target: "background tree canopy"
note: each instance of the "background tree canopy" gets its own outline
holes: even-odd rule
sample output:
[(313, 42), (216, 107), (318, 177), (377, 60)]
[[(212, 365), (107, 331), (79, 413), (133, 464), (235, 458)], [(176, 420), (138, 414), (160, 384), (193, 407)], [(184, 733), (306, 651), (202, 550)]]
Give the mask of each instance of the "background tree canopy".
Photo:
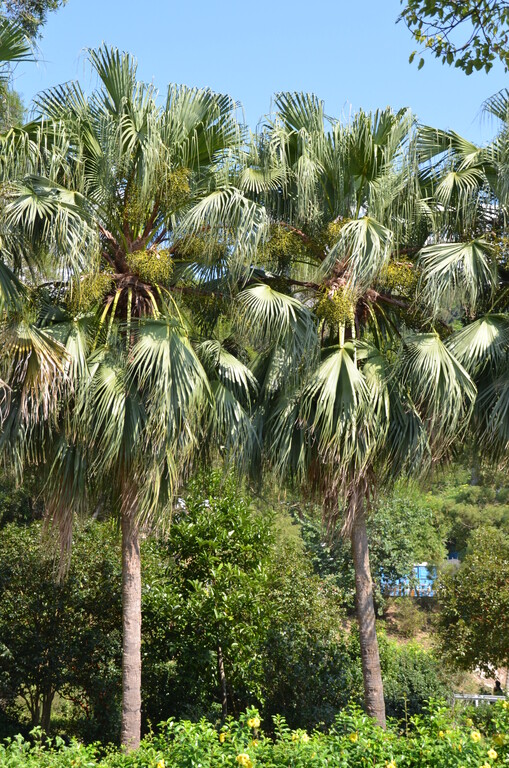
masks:
[(47, 13), (56, 10), (67, 2), (67, 0), (4, 0), (0, 4), (0, 12), (12, 19), (22, 27), (26, 34), (33, 38), (38, 35), (41, 25), (45, 23), (46, 19)]
[[(487, 73), (492, 67), (495, 60), (500, 59), (507, 73), (509, 69), (508, 29), (509, 25), (509, 3), (496, 0), (417, 0), (402, 0), (404, 8), (399, 18), (404, 21), (418, 44), (431, 52), (444, 63), (463, 69), (466, 74), (470, 74), (475, 70), (484, 69)], [(414, 60), (417, 50), (410, 55), (410, 61)], [(420, 57), (419, 68), (424, 64), (424, 59)]]

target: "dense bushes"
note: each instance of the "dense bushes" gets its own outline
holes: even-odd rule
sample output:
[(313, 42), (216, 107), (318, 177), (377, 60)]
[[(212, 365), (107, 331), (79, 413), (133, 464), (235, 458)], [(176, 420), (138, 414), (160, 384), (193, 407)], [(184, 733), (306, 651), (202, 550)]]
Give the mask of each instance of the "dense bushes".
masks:
[[(146, 537), (142, 543), (143, 577), (143, 711), (145, 728), (169, 718), (198, 720), (204, 716), (214, 721), (256, 705), (269, 726), (274, 715), (283, 715), (291, 728), (327, 728), (348, 701), (361, 702), (363, 689), (358, 638), (345, 621), (345, 596), (334, 576), (317, 574), (296, 530), (290, 531), (270, 511), (258, 512), (230, 481), (217, 474), (193, 481), (176, 511), (167, 538)], [(105, 742), (118, 738), (121, 672), (120, 599), (121, 580), (119, 542), (114, 526), (95, 521), (76, 530), (73, 554), (67, 578), (61, 583), (55, 582), (55, 560), (42, 536), (40, 523), (4, 525), (0, 541), (0, 737), (26, 731), (37, 724), (48, 725), (49, 712), (55, 696), (59, 703), (52, 732)], [(401, 648), (382, 638), (382, 662), (388, 712), (397, 718), (419, 711), (429, 698), (446, 694), (434, 656), (410, 646)]]
[(495, 765), (507, 765), (509, 761), (509, 701), (495, 705), (489, 728), (483, 733), (466, 716), (459, 722), (454, 722), (449, 708), (434, 704), (426, 716), (416, 716), (409, 721), (407, 733), (403, 734), (391, 725), (383, 732), (361, 710), (351, 707), (338, 715), (328, 734), (317, 732), (310, 734), (302, 729), (292, 730), (281, 717), (274, 718), (274, 738), (265, 737), (257, 710), (248, 710), (236, 720), (231, 719), (220, 728), (207, 722), (171, 721), (163, 724), (158, 734), (147, 737), (137, 751), (127, 755), (117, 750), (111, 750), (99, 755), (97, 749), (76, 743), (66, 746), (60, 741), (49, 747), (36, 740), (35, 744), (24, 741), (21, 737), (0, 748), (0, 768), (128, 768), (196, 768), (281, 768), (289, 766), (293, 768), (357, 768), (368, 766), (384, 766), (388, 768), (435, 768), (469, 766), (489, 768)]

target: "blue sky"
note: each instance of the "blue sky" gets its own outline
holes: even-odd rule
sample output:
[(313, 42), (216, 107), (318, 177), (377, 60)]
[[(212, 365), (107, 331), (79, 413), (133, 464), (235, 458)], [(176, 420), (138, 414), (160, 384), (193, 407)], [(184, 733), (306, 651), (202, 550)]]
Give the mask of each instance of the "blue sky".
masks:
[(259, 119), (270, 110), (272, 93), (283, 90), (311, 91), (325, 100), (327, 114), (346, 118), (351, 110), (409, 106), (423, 123), (454, 130), (477, 143), (489, 140), (496, 126), (479, 115), (483, 100), (509, 83), (500, 65), (487, 74), (477, 72), (469, 76), (429, 58), (421, 71), (407, 61), (414, 46), (404, 23), (395, 24), (400, 8), (399, 0), (365, 0), (361, 4), (345, 0), (260, 0), (250, 3), (229, 0), (69, 0), (66, 6), (49, 17), (39, 48), (39, 64), (20, 64), (15, 73), (15, 85), (28, 105), (37, 92), (67, 80), (78, 79), (86, 89), (93, 86), (86, 62), (86, 49), (105, 42), (131, 52), (139, 60), (139, 78), (153, 82), (163, 92), (169, 82), (208, 87), (229, 94), (244, 105), (246, 122), (254, 129)]

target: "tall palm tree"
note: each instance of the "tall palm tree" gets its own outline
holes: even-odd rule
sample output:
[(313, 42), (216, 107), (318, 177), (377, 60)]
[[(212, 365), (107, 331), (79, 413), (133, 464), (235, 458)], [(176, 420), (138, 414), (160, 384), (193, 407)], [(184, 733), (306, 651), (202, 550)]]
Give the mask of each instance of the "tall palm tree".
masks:
[[(243, 182), (272, 214), (271, 236), (259, 256), (259, 268), (252, 277), (260, 282), (257, 300), (249, 302), (252, 323), (262, 327), (278, 316), (277, 306), (286, 292), (285, 303), (293, 302), (294, 328), (306, 328), (307, 342), (301, 347), (299, 363), (288, 366), (287, 346), (279, 340), (258, 360), (257, 371), (264, 400), (259, 412), (261, 438), (272, 466), (281, 474), (296, 478), (319, 492), (327, 522), (332, 528), (343, 515), (343, 533), (351, 540), (356, 579), (356, 597), (367, 711), (384, 727), (385, 715), (365, 520), (377, 491), (395, 480), (403, 471), (422, 471), (446, 449), (468, 415), (475, 390), (468, 375), (443, 342), (444, 320), (434, 324), (418, 308), (426, 286), (417, 268), (417, 255), (434, 226), (430, 203), (421, 195), (411, 118), (406, 112), (357, 113), (348, 125), (326, 120), (322, 105), (314, 96), (283, 94), (276, 99), (276, 115), (252, 151), (250, 175), (245, 172)], [(301, 322), (307, 312), (308, 324)]]
[(104, 47), (89, 54), (100, 86), (89, 98), (73, 83), (54, 88), (37, 99), (40, 117), (16, 139), (17, 162), (5, 165), (18, 173), (11, 178), (3, 218), (5, 234), (14, 247), (35, 257), (31, 271), (18, 269), (28, 286), (29, 303), (3, 323), (5, 393), (1, 441), (20, 465), (34, 462), (47, 470), (46, 503), (49, 516), (60, 531), (63, 551), (71, 545), (73, 515), (99, 500), (117, 516), (122, 534), (123, 594), (123, 688), (121, 742), (129, 750), (139, 744), (141, 716), (141, 587), (140, 532), (167, 511), (175, 490), (206, 435), (247, 429), (245, 405), (255, 382), (245, 365), (218, 343), (210, 345), (191, 332), (188, 320), (191, 299), (203, 304), (203, 277), (210, 269), (220, 276), (228, 260), (244, 260), (258, 237), (253, 231), (263, 218), (258, 207), (229, 185), (230, 166), (236, 163), (243, 136), (235, 117), (236, 106), (229, 98), (206, 91), (170, 85), (165, 105), (159, 108), (154, 89), (136, 80), (136, 63), (127, 55)]

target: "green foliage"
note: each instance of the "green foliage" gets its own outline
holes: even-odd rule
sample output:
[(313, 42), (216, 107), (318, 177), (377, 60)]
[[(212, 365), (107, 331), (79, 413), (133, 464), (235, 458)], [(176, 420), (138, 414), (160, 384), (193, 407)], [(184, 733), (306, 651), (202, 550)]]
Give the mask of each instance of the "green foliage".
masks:
[[(281, 716), (275, 716), (273, 727), (252, 708), (230, 720), (219, 729), (204, 720), (197, 722), (171, 720), (162, 724), (159, 732), (144, 739), (138, 750), (130, 754), (112, 749), (100, 755), (94, 746), (86, 747), (74, 741), (66, 747), (60, 738), (49, 744), (42, 741), (40, 732), (35, 731), (31, 742), (19, 737), (0, 747), (0, 768), (65, 768), (69, 766), (92, 768), (167, 768), (174, 766), (181, 768), (218, 768), (225, 766), (232, 768), (325, 768), (332, 765), (338, 768), (362, 768), (369, 766), (420, 768), (457, 768), (467, 765), (489, 768), (496, 764), (506, 765), (509, 755), (509, 702), (501, 702), (493, 707), (493, 717), (487, 729), (478, 729), (467, 716), (455, 722), (448, 707), (434, 701), (426, 714), (409, 718), (407, 732), (403, 733), (391, 725), (385, 731), (375, 725), (373, 720), (356, 707), (350, 707), (337, 716), (328, 734), (291, 728)], [(274, 729), (274, 738), (266, 737), (262, 728)]]
[(230, 711), (237, 712), (246, 704), (255, 702), (268, 713), (283, 712), (292, 723), (313, 725), (321, 721), (331, 722), (336, 709), (346, 702), (349, 657), (339, 627), (342, 615), (342, 593), (332, 584), (314, 575), (298, 544), (283, 542), (266, 510), (263, 516), (252, 508), (230, 479), (224, 480), (217, 473), (204, 484), (202, 479), (191, 483), (182, 506), (176, 511), (163, 557), (168, 564), (156, 578), (147, 573), (143, 602), (144, 700), (148, 719), (156, 723), (161, 717), (218, 713), (221, 694), (218, 664), (219, 647), (223, 658)]
[[(450, 547), (461, 555), (465, 552), (470, 534), (482, 526), (492, 526), (509, 535), (509, 486), (507, 485), (505, 472), (488, 466), (482, 474), (477, 467), (467, 468), (465, 457), (453, 464), (448, 472), (438, 474), (421, 495), (422, 503), (427, 505), (432, 511), (433, 517)], [(471, 484), (474, 474), (480, 476), (474, 478), (479, 484)]]
[(387, 715), (402, 720), (409, 715), (421, 713), (425, 709), (426, 703), (432, 699), (446, 699), (450, 693), (450, 684), (443, 671), (443, 665), (440, 659), (430, 651), (424, 649), (415, 642), (403, 645), (399, 645), (393, 642), (384, 642), (382, 646), (382, 665), (384, 684), (384, 693)]
[[(444, 541), (448, 530), (434, 511), (428, 497), (411, 484), (400, 482), (393, 493), (380, 498), (368, 521), (368, 531), (371, 567), (378, 592), (378, 602), (382, 605), (384, 600), (380, 590), (382, 575), (386, 581), (394, 581), (411, 576), (414, 565), (419, 562), (440, 563), (445, 557)], [(333, 577), (338, 585), (349, 598), (352, 607), (355, 590), (353, 565), (349, 542), (327, 531), (322, 524), (321, 511), (310, 506), (304, 507), (299, 506), (299, 519), (306, 548), (312, 556), (315, 568), (320, 575)]]
[(220, 647), (223, 657), (230, 702), (236, 708), (250, 698), (260, 699), (262, 670), (261, 643), (268, 617), (265, 608), (268, 556), (273, 542), (269, 522), (252, 511), (247, 500), (236, 489), (232, 479), (223, 481), (219, 472), (206, 482), (201, 479), (191, 483), (181, 508), (176, 510), (167, 543), (165, 578), (145, 589), (143, 605), (145, 633), (144, 639), (146, 706), (147, 715), (152, 721), (175, 714), (206, 712), (214, 700), (219, 702), (218, 655)]
[(13, 90), (5, 84), (0, 84), (0, 133), (4, 133), (13, 127), (18, 127), (23, 123), (25, 110), (21, 96), (17, 91)]
[(36, 518), (41, 517), (42, 513), (42, 506), (37, 499), (38, 493), (37, 485), (33, 476), (29, 474), (25, 476), (23, 484), (19, 483), (12, 469), (5, 468), (0, 471), (0, 531), (6, 524), (14, 522), (19, 524), (30, 523)]
[[(120, 594), (120, 559), (111, 529), (105, 525), (96, 523), (75, 536), (74, 551), (69, 571), (64, 581), (58, 582), (54, 548), (41, 534), (41, 525), (37, 523), (25, 527), (9, 524), (3, 528), (0, 541), (0, 698), (4, 711), (23, 720), (28, 710), (30, 723), (36, 725), (42, 722), (48, 727), (53, 698), (57, 692), (70, 701), (83, 721), (83, 727), (89, 737), (116, 738), (116, 728), (112, 728), (113, 714), (118, 707), (121, 641)], [(21, 711), (20, 700), (25, 703), (26, 709)]]
[(31, 37), (36, 37), (40, 32), (40, 27), (45, 23), (48, 12), (54, 11), (66, 3), (68, 0), (3, 0), (0, 4), (0, 12), (5, 14), (23, 28), (27, 35)]
[(480, 528), (472, 534), (465, 558), (458, 569), (443, 573), (438, 586), (440, 613), (439, 632), (442, 651), (448, 662), (461, 669), (473, 669), (477, 667), (491, 674), (495, 668), (509, 665), (509, 640), (507, 629), (509, 618), (509, 540), (501, 531), (488, 528)]
[[(416, 42), (444, 63), (460, 68), (468, 75), (475, 71), (483, 69), (488, 73), (497, 59), (502, 63), (507, 73), (509, 69), (509, 4), (501, 0), (401, 0), (404, 7), (399, 18), (405, 22)], [(414, 60), (417, 50), (410, 55), (410, 63)], [(422, 57), (419, 61), (419, 69), (425, 63)]]

